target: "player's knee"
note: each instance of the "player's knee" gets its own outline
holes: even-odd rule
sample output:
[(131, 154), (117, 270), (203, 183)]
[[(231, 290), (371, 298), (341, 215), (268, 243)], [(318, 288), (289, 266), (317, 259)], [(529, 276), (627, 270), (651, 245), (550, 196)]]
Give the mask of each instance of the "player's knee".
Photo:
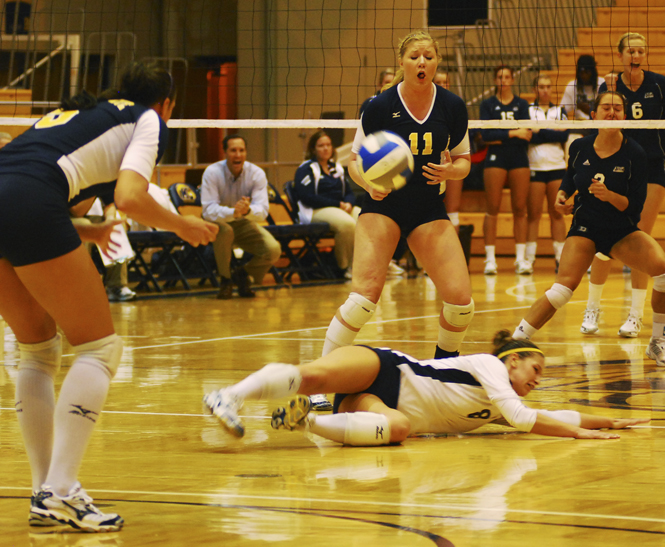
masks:
[(346, 324), (354, 328), (359, 329), (366, 324), (373, 315), (376, 309), (376, 304), (358, 293), (352, 292), (349, 296), (344, 304), (339, 309), (340, 315)]
[(123, 352), (123, 342), (117, 334), (113, 334), (101, 339), (83, 344), (73, 347), (77, 357), (77, 361), (83, 363), (101, 368), (108, 374), (111, 380), (117, 372)]
[(344, 438), (344, 444), (355, 446), (372, 446), (385, 445), (391, 443), (391, 425), (386, 415), (370, 412), (352, 412), (347, 415), (347, 420)]
[(19, 370), (26, 369), (35, 370), (54, 378), (59, 370), (61, 363), (62, 347), (60, 334), (56, 334), (54, 337), (46, 341), (34, 344), (30, 344), (18, 343), (20, 358), (18, 368)]
[(450, 304), (444, 301), (443, 306), (443, 314), (444, 318), (448, 324), (454, 327), (460, 327), (458, 328), (466, 327), (470, 324), (473, 318), (475, 310), (475, 304), (472, 298), (469, 304), (463, 305)]
[(564, 306), (565, 304), (569, 302), (573, 294), (573, 290), (559, 283), (555, 283), (550, 289), (546, 291), (545, 295), (552, 306), (557, 310)]
[(659, 292), (665, 292), (665, 273), (660, 275), (656, 276), (653, 277), (654, 282), (653, 289)]

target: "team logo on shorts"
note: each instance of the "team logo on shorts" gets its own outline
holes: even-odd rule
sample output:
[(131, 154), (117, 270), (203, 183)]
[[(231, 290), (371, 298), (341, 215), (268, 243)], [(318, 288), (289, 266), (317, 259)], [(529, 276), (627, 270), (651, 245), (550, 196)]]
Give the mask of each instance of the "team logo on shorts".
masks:
[(586, 232), (587, 230), (587, 228), (583, 226), (578, 226), (576, 230), (580, 232)]
[(615, 166), (613, 170), (613, 172), (620, 173), (624, 173), (625, 171), (625, 167), (623, 166)]
[(488, 161), (493, 162), (491, 161), (496, 161), (496, 155), (493, 154), (489, 156)]

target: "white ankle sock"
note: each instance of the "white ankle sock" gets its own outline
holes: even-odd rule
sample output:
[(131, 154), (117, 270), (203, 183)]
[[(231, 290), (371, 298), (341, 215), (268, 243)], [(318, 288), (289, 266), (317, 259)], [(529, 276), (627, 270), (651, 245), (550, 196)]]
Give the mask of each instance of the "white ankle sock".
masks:
[(646, 299), (647, 291), (646, 289), (636, 289), (632, 288), (632, 293), (631, 312), (641, 318), (643, 317), (645, 303)]
[(78, 472), (90, 438), (103, 407), (110, 385), (111, 379), (104, 364), (86, 354), (81, 354), (76, 359), (65, 379), (55, 408), (54, 425), (54, 445), (51, 464), (46, 481), (58, 495), (66, 495), (77, 480)]
[(659, 313), (653, 312), (652, 336), (655, 338), (665, 338), (665, 313)]
[(515, 330), (512, 336), (513, 340), (527, 340), (531, 338), (538, 330), (532, 326), (524, 319), (522, 319), (519, 325)]
[(318, 415), (311, 412), (307, 418), (307, 428), (310, 432), (335, 442), (344, 443), (347, 421), (347, 413), (333, 414), (324, 414)]
[(271, 363), (229, 388), (230, 393), (244, 400), (249, 399), (255, 400), (260, 399), (277, 399), (291, 396), (297, 393), (301, 383), (302, 377), (297, 366), (289, 364), (277, 363)]
[(566, 241), (553, 241), (553, 247), (555, 259), (558, 262), (560, 262), (562, 252), (565, 242)]
[(604, 286), (604, 284), (597, 284), (589, 283), (589, 295), (587, 305), (587, 309), (600, 309), (600, 303)]
[(485, 248), (486, 261), (489, 262), (496, 262), (495, 251), (496, 248), (495, 245), (486, 245)]
[(518, 243), (515, 245), (516, 253), (516, 261), (520, 262), (525, 260), (526, 248), (526, 244), (524, 243)]
[(527, 261), (534, 262), (536, 258), (537, 248), (537, 242), (535, 241), (530, 241), (526, 243), (526, 252), (525, 256)]

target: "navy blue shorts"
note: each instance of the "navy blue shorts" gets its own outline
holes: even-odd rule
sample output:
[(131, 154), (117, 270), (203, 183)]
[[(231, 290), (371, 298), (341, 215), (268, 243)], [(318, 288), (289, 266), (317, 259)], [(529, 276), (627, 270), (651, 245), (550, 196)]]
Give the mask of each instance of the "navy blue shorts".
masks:
[(379, 201), (373, 200), (368, 194), (363, 201), (361, 214), (371, 213), (380, 214), (392, 219), (399, 227), (403, 236), (407, 237), (416, 227), (438, 220), (449, 220), (445, 207), (442, 194), (437, 194), (438, 187), (420, 188), (407, 185), (403, 189), (392, 192), (383, 200)]
[(484, 168), (496, 168), (503, 169), (507, 171), (520, 168), (529, 168), (529, 163), (527, 150), (527, 146), (494, 145), (489, 147), (484, 163)]
[[(387, 406), (393, 409), (397, 409), (400, 388), (401, 370), (396, 366), (405, 362), (404, 358), (397, 355), (389, 350), (382, 349), (365, 346), (361, 346), (372, 350), (377, 354), (380, 360), (380, 370), (374, 382), (365, 390), (361, 393), (367, 393), (375, 395)], [(340, 404), (348, 394), (346, 393), (335, 394), (333, 405), (333, 413), (338, 413)]]
[(5, 258), (15, 267), (41, 262), (62, 256), (78, 248), (82, 242), (71, 221), (68, 206), (68, 195), (66, 189), (23, 175), (0, 175), (0, 257)]
[(595, 243), (596, 251), (605, 255), (611, 258), (611, 250), (614, 245), (630, 234), (640, 229), (636, 226), (627, 224), (620, 227), (611, 229), (606, 226), (601, 227), (597, 227), (591, 224), (579, 223), (574, 219), (567, 237), (576, 236), (584, 237), (591, 240)]
[(547, 183), (558, 180), (561, 181), (566, 172), (566, 169), (558, 169), (560, 170), (538, 171), (531, 170), (531, 182), (540, 182)]
[(648, 160), (647, 179), (648, 184), (656, 184), (665, 187), (665, 164), (663, 158), (649, 158)]

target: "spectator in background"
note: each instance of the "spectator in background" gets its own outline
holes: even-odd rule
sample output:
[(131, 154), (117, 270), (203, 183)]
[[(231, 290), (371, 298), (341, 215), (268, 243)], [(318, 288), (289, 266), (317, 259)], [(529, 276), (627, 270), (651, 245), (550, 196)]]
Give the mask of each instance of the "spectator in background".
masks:
[[(580, 55), (577, 61), (576, 78), (568, 83), (566, 86), (560, 105), (564, 109), (568, 119), (573, 120), (590, 120), (590, 113), (591, 107), (598, 93), (599, 87), (605, 81), (598, 74), (595, 60), (592, 55)], [(570, 143), (577, 138), (589, 134), (589, 132), (584, 130), (574, 130), (570, 132), (568, 140), (565, 147), (567, 157)]]
[[(251, 287), (252, 280), (261, 285), (264, 276), (281, 255), (281, 246), (268, 231), (257, 223), (266, 219), (269, 211), (269, 203), (266, 174), (261, 168), (247, 161), (246, 141), (239, 135), (233, 134), (225, 137), (222, 145), (227, 158), (209, 166), (203, 173), (201, 190), (202, 214), (203, 218), (218, 224), (220, 228), (213, 245), (214, 254), (221, 280), (221, 284), (217, 299), (230, 299), (232, 295), (233, 283), (237, 284), (239, 297), (254, 297), (255, 293)], [(234, 245), (253, 255), (250, 261), (231, 275), (231, 261)]]
[(432, 81), (437, 85), (441, 86), (445, 89), (449, 89), (449, 77), (447, 71), (441, 68), (439, 68), (436, 73)]
[(334, 250), (337, 264), (345, 278), (350, 279), (354, 245), (355, 228), (360, 209), (355, 204), (355, 197), (341, 165), (336, 162), (336, 153), (329, 135), (322, 129), (313, 134), (308, 143), (306, 161), (298, 167), (294, 180), (295, 191), (298, 201), (300, 222), (304, 224), (312, 222), (327, 222), (336, 236)]
[(395, 76), (394, 68), (387, 68), (379, 73), (378, 82), (378, 89), (374, 95), (366, 99), (362, 104), (359, 111), (359, 117), (362, 115), (367, 105), (370, 101), (380, 93), (387, 86), (392, 82)]

